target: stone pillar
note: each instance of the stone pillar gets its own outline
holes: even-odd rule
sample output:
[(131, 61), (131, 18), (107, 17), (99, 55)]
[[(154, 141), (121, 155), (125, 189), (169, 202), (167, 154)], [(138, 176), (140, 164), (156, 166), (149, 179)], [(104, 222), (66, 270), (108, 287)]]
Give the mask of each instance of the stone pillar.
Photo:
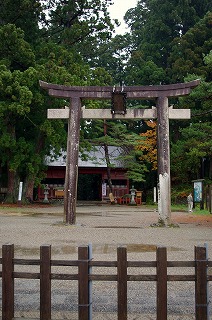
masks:
[(76, 220), (76, 210), (77, 192), (78, 170), (79, 143), (80, 126), (81, 110), (81, 101), (79, 97), (75, 97), (70, 99), (70, 107), (68, 123), (67, 151), (66, 170), (65, 184), (64, 203), (64, 210), (65, 220), (66, 224), (75, 224)]
[(170, 156), (169, 133), (169, 117), (168, 98), (162, 96), (157, 98), (156, 102), (157, 110), (157, 137), (158, 159), (158, 177), (159, 189), (158, 206), (159, 222), (165, 225), (170, 224), (171, 220), (171, 197), (170, 174)]

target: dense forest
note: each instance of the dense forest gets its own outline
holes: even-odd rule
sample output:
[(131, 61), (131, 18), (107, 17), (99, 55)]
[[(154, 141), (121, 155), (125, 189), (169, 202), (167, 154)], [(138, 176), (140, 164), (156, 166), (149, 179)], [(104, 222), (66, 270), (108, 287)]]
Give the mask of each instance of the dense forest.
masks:
[[(0, 187), (7, 187), (6, 202), (16, 202), (19, 182), (24, 181), (24, 199), (33, 200), (33, 190), (44, 180), (46, 168), (44, 160), (46, 155), (51, 155), (53, 149), (55, 157), (66, 149), (67, 123), (63, 120), (47, 120), (47, 109), (52, 108), (64, 107), (67, 102), (61, 99), (52, 98), (39, 87), (39, 80), (57, 84), (84, 86), (85, 85), (115, 85), (132, 86), (169, 84), (201, 79), (200, 85), (192, 91), (191, 95), (169, 101), (176, 108), (191, 108), (191, 120), (170, 120), (171, 160), (171, 170), (172, 186), (184, 189), (195, 179), (204, 178), (207, 183), (211, 183), (212, 175), (212, 40), (212, 0), (138, 0), (137, 6), (128, 10), (124, 17), (129, 31), (123, 35), (115, 34), (115, 26), (120, 22), (111, 19), (108, 8), (113, 4), (113, 0), (44, 0), (5, 0), (0, 3), (0, 158)], [(89, 121), (81, 120), (80, 147), (81, 153), (97, 144), (122, 146), (125, 155), (123, 159), (128, 169), (128, 175), (132, 182), (148, 190), (155, 185), (157, 165), (156, 121), (107, 121), (106, 125), (103, 120)], [(129, 100), (126, 108), (151, 108), (153, 102)], [(109, 101), (85, 101), (86, 108), (110, 108)]]

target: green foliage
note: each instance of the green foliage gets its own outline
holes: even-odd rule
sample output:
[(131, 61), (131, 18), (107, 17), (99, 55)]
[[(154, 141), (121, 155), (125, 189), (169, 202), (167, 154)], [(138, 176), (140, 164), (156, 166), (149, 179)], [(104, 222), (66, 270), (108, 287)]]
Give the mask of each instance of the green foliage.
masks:
[(152, 61), (145, 61), (143, 60), (141, 52), (137, 51), (133, 53), (126, 69), (126, 84), (131, 85), (156, 85), (162, 83), (160, 82), (165, 82), (165, 72), (163, 68), (159, 67)]
[(44, 24), (44, 36), (52, 39), (55, 43), (64, 45), (67, 48), (71, 48), (76, 47), (78, 53), (79, 51), (86, 56), (90, 56), (100, 42), (104, 41), (110, 37), (114, 27), (107, 10), (108, 6), (113, 2), (111, 0), (107, 1), (95, 0), (80, 0), (74, 1), (70, 0), (66, 1), (59, 1), (54, 0), (48, 3), (48, 16), (46, 16), (47, 24), (47, 28)]
[(32, 49), (28, 43), (24, 39), (24, 31), (12, 24), (6, 24), (0, 28), (0, 40), (1, 44), (0, 49), (0, 64), (3, 64), (10, 68), (10, 70), (24, 70), (31, 66), (33, 66), (35, 62), (35, 57)]
[(128, 24), (131, 30), (132, 40), (132, 45), (135, 50), (141, 52), (145, 61), (153, 61), (158, 67), (162, 67), (165, 69), (167, 66), (167, 61), (171, 47), (171, 43), (175, 38), (178, 39), (183, 35), (211, 9), (211, 0), (201, 2), (201, 5), (196, 3), (197, 1), (156, 0), (150, 0), (142, 1), (140, 0), (135, 8), (131, 9), (126, 13), (125, 18), (126, 23)]
[[(199, 176), (203, 159), (206, 163), (211, 163), (211, 79), (212, 54), (211, 13), (211, 0), (196, 1), (156, 0), (138, 1), (137, 6), (126, 13), (125, 19), (131, 31), (123, 36), (119, 35), (113, 36), (114, 26), (117, 22), (110, 19), (108, 8), (112, 1), (90, 0), (65, 1), (8, 0), (0, 2), (0, 131), (0, 165), (13, 172), (16, 179), (25, 179), (26, 183), (34, 182), (38, 183), (43, 176), (45, 155), (49, 155), (53, 149), (57, 156), (66, 146), (67, 123), (61, 120), (48, 120), (46, 115), (49, 108), (64, 108), (70, 101), (52, 98), (39, 87), (39, 80), (58, 84), (88, 86), (118, 85), (123, 82), (127, 85), (149, 85), (187, 81), (201, 77), (201, 83), (187, 98), (174, 99), (174, 107), (179, 108), (190, 108), (192, 112), (192, 121), (171, 121), (171, 132), (172, 176), (174, 181), (188, 181)], [(102, 120), (81, 121), (80, 144), (81, 152), (85, 148), (89, 150), (93, 142), (122, 147), (122, 159), (128, 168), (129, 177), (134, 181), (146, 181), (152, 186), (152, 172), (148, 173), (147, 167), (139, 159), (136, 147), (141, 142), (140, 135), (146, 129), (143, 121), (108, 122), (107, 135)], [(88, 108), (110, 108), (110, 101), (86, 101), (82, 103)], [(127, 107), (135, 105), (139, 108), (143, 108), (143, 103), (127, 100)], [(207, 176), (211, 176), (210, 168)]]
[(26, 41), (32, 44), (35, 44), (37, 40), (40, 35), (39, 28), (39, 21), (41, 17), (42, 8), (41, 1), (37, 0), (5, 0), (0, 2), (0, 27), (5, 26), (11, 24), (15, 24), (17, 28), (21, 28), (24, 32)]
[[(141, 138), (139, 134), (134, 133), (128, 129), (128, 122), (124, 123), (118, 120), (116, 121), (107, 121), (106, 123), (100, 122), (100, 128), (99, 137), (91, 139), (95, 145), (101, 145), (116, 146), (120, 149), (120, 154), (117, 158), (123, 165), (123, 167), (127, 168), (127, 176), (134, 182), (141, 182), (145, 181), (145, 173), (148, 172), (146, 165), (142, 162), (138, 160), (142, 153), (137, 147), (141, 141)], [(104, 127), (104, 135), (101, 134)]]
[(200, 172), (202, 159), (212, 159), (212, 130), (211, 123), (203, 123), (201, 122), (192, 124), (188, 127), (181, 129), (181, 138), (176, 143), (172, 145), (171, 160), (171, 169), (174, 176), (175, 180), (187, 182), (198, 178)]
[(198, 77), (202, 77), (207, 81), (211, 81), (211, 71), (210, 64), (208, 64), (204, 57), (209, 54), (212, 46), (212, 30), (211, 26), (212, 20), (212, 12), (208, 12), (203, 19), (199, 20), (186, 34), (179, 38), (175, 38), (172, 43), (172, 48), (170, 56), (168, 60), (169, 62), (169, 66), (167, 70), (168, 73), (173, 82), (177, 82), (182, 81), (189, 74), (194, 74)]

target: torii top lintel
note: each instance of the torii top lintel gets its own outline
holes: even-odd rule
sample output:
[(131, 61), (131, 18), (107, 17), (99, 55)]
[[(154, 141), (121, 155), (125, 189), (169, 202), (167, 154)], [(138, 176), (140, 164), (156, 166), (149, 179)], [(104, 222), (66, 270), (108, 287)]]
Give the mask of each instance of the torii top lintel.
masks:
[[(128, 86), (124, 87), (124, 90), (127, 94), (127, 99), (153, 99), (159, 97), (171, 97), (188, 95), (191, 91), (191, 89), (199, 85), (200, 81), (198, 79), (193, 81), (185, 83), (181, 83), (166, 85), (135, 86)], [(115, 87), (109, 86), (70, 86), (53, 84), (42, 81), (39, 81), (41, 87), (47, 90), (50, 96), (61, 98), (72, 98), (76, 97), (90, 99), (111, 99), (111, 94)], [(115, 90), (119, 92), (123, 90), (123, 87), (116, 87)]]

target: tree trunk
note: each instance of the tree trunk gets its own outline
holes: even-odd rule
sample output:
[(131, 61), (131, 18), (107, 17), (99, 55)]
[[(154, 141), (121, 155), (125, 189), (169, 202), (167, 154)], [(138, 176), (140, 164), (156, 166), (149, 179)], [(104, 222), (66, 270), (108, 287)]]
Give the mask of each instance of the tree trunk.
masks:
[(212, 157), (210, 157), (209, 162), (210, 160), (209, 165), (209, 179), (212, 179)]
[[(104, 146), (105, 157), (107, 169), (107, 174), (109, 190), (109, 193), (112, 193), (112, 188), (111, 171), (111, 165), (109, 155), (108, 145), (106, 143), (102, 146)], [(105, 119), (104, 121), (104, 136), (108, 135), (107, 134), (107, 124)]]
[[(23, 189), (23, 193), (22, 202), (25, 203), (32, 203), (34, 199), (33, 198), (33, 194), (35, 182), (35, 179), (39, 171), (39, 166), (38, 168), (36, 163), (34, 166), (34, 173), (28, 174), (25, 178)], [(35, 151), (36, 154), (40, 154), (44, 146), (44, 141), (45, 139), (43, 135), (41, 134), (39, 134)], [(32, 159), (32, 163), (33, 165), (33, 161)], [(36, 167), (36, 171), (35, 169)]]
[(109, 189), (109, 196), (111, 204), (114, 204), (115, 202), (112, 190), (112, 186), (111, 171), (109, 153), (107, 144), (104, 144), (105, 157), (106, 161), (107, 169), (107, 174)]
[(7, 194), (4, 202), (7, 203), (17, 203), (18, 199), (18, 181), (19, 183), (16, 172), (9, 169), (8, 170), (8, 177)]
[[(7, 194), (5, 199), (5, 203), (16, 203), (18, 200), (18, 186), (19, 182), (17, 176), (17, 171), (15, 170), (11, 170), (10, 165), (10, 161), (13, 156), (12, 152), (12, 148), (11, 151), (9, 148), (7, 156), (7, 175), (8, 179), (7, 188)], [(16, 138), (15, 127), (10, 123), (11, 124), (7, 124), (7, 132), (11, 138), (12, 139), (16, 140)]]
[(34, 184), (35, 178), (33, 177), (29, 178), (28, 176), (25, 180), (23, 194), (23, 202), (26, 203), (32, 203), (33, 201), (33, 196)]

